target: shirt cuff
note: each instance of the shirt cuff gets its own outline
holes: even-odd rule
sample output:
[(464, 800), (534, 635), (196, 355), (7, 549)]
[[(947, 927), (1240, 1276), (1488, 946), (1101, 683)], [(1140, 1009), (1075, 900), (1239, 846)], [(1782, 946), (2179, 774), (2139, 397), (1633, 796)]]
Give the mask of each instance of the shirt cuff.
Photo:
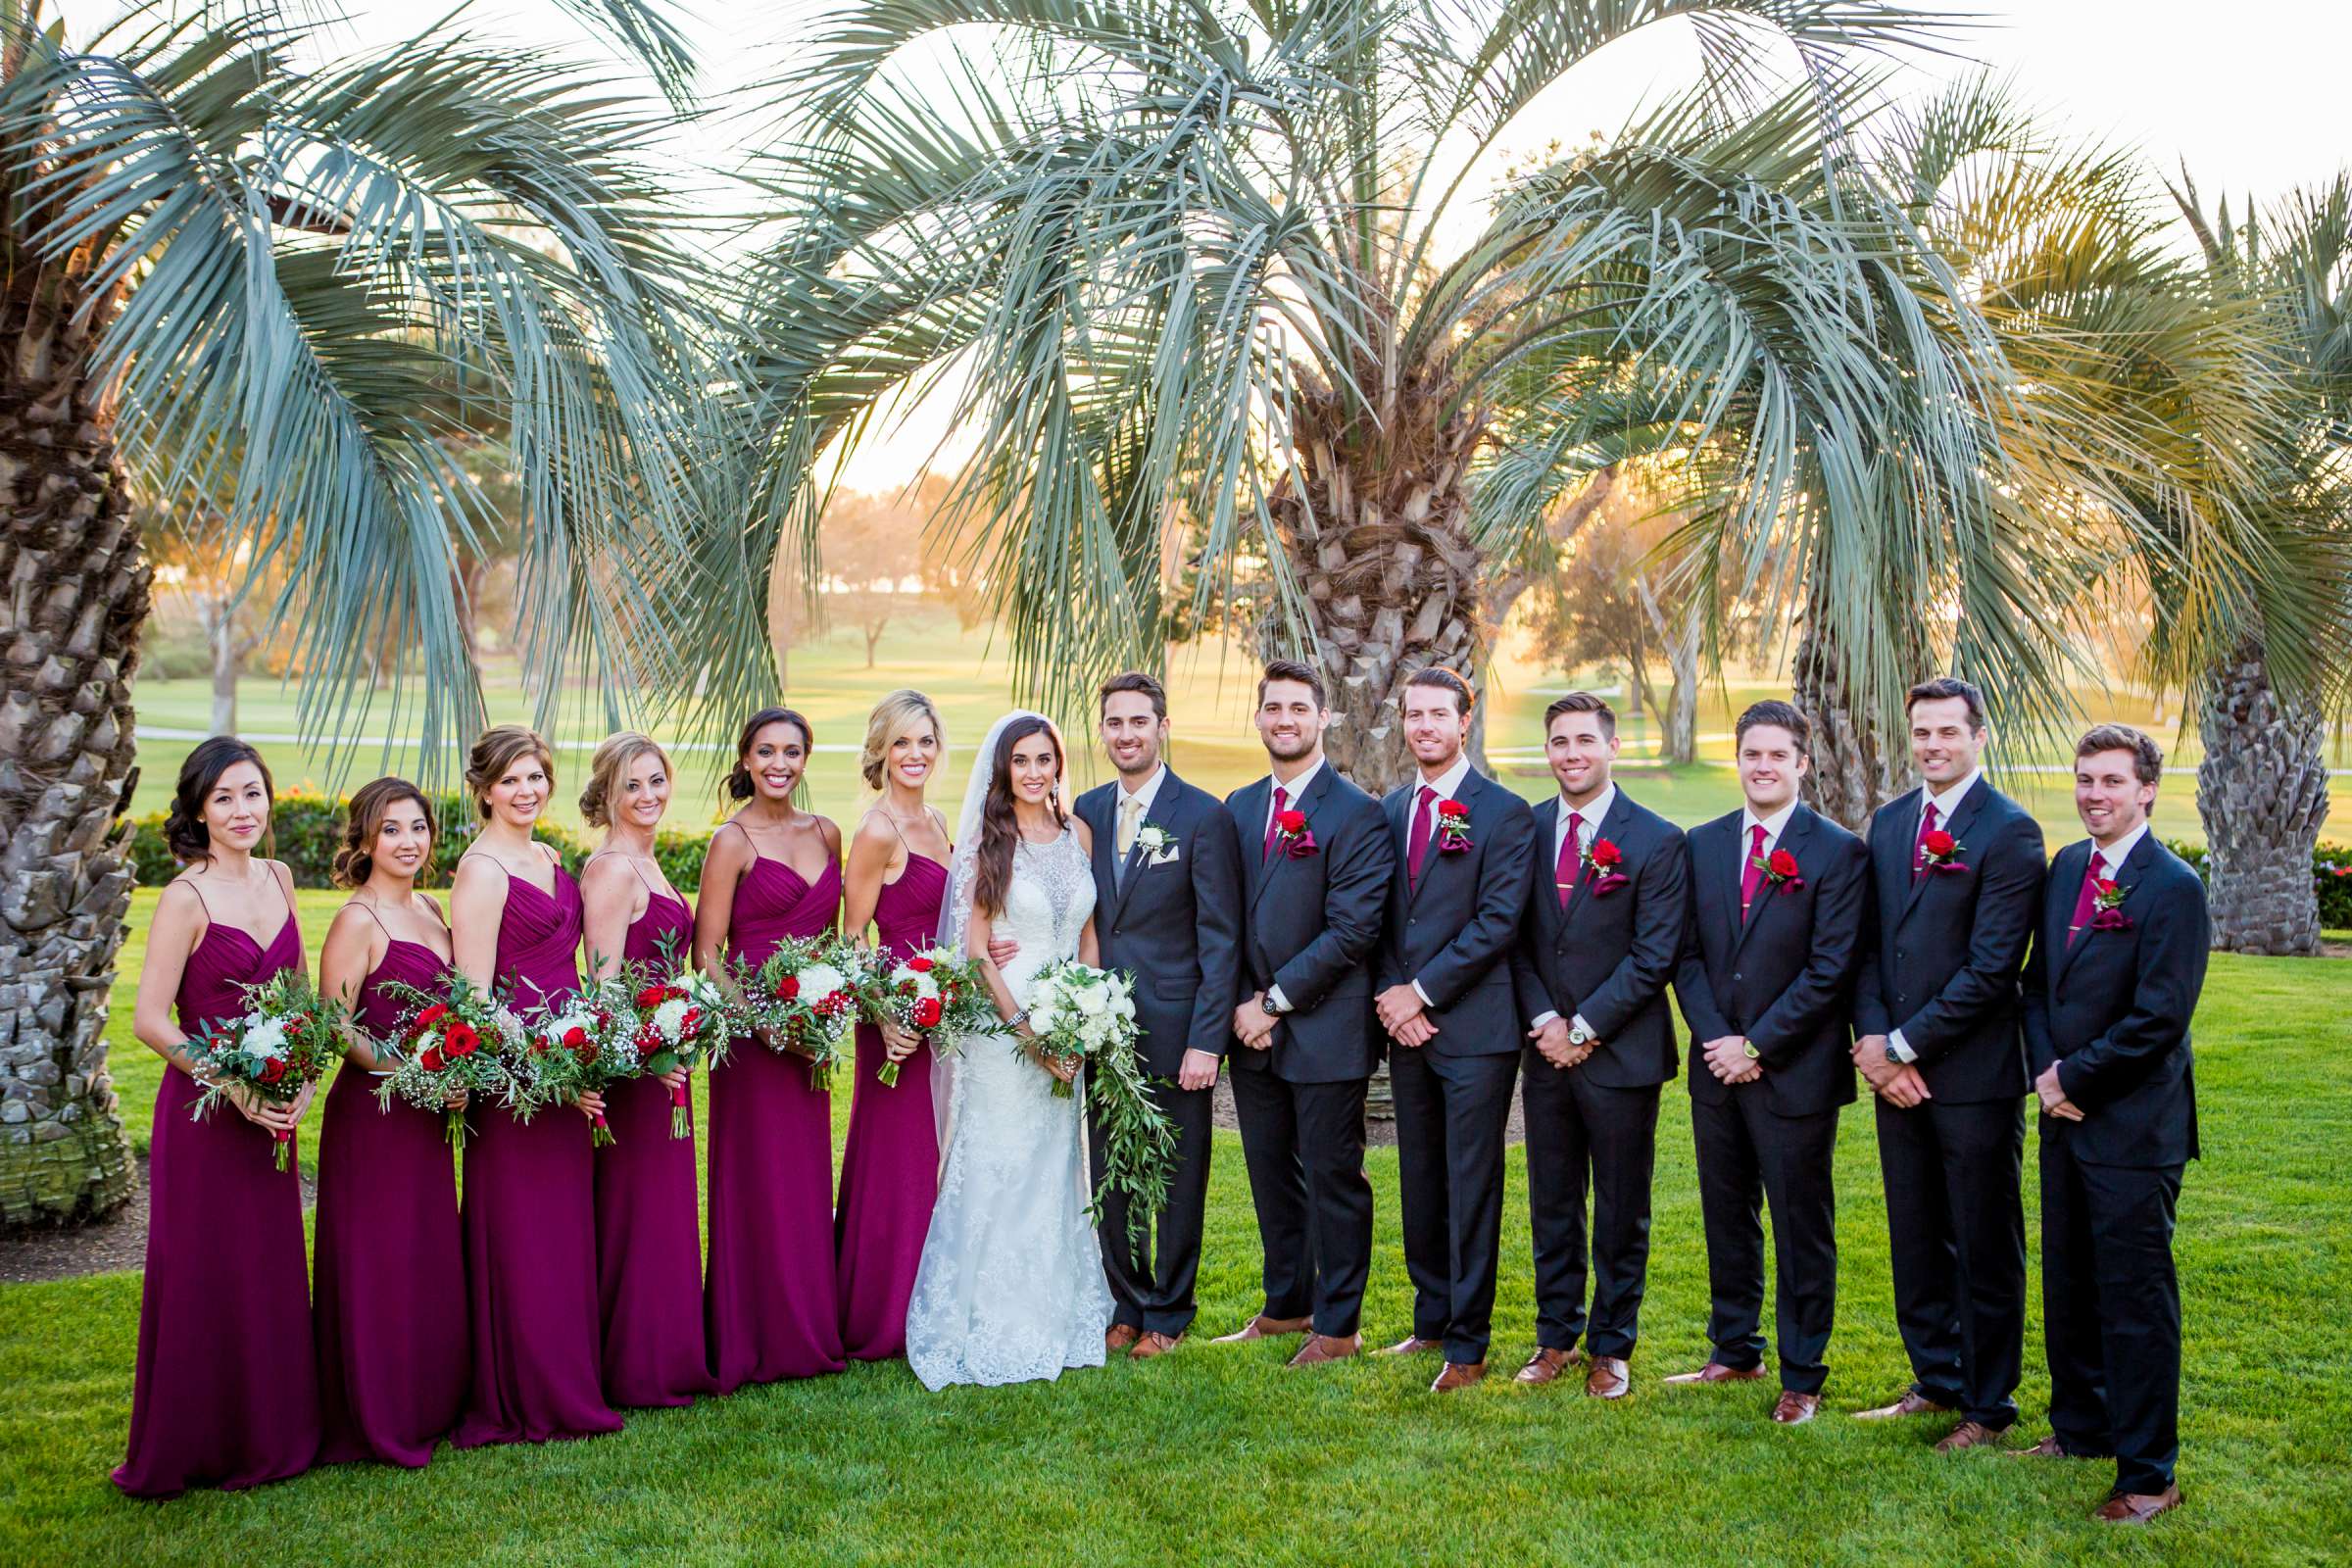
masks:
[(1268, 1010), (1278, 1014), (1288, 1013), (1292, 1008), (1278, 984), (1268, 987), (1265, 994), (1269, 1006)]
[(1561, 1017), (1555, 1010), (1546, 1009), (1531, 1020), (1531, 1029), (1541, 1029), (1550, 1022), (1557, 1020)]
[(1435, 1005), (1417, 979), (1410, 982), (1412, 989), (1426, 1009)]
[(1917, 1058), (1916, 1053), (1907, 1043), (1901, 1030), (1897, 1028), (1888, 1035), (1886, 1048), (1888, 1054), (1898, 1061), (1907, 1064), (1915, 1062)]
[(1581, 1030), (1596, 1041), (1598, 1037), (1596, 1031), (1592, 1029), (1580, 1013), (1574, 1016), (1572, 1020), (1572, 1028)]

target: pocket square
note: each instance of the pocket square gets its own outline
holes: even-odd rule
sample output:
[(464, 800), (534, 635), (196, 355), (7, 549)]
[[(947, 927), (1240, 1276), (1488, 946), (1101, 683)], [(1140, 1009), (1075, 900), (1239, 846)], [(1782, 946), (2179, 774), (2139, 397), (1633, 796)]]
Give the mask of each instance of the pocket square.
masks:
[(1155, 854), (1148, 854), (1144, 862), (1148, 865), (1163, 865), (1177, 862), (1181, 856), (1181, 845), (1172, 843)]

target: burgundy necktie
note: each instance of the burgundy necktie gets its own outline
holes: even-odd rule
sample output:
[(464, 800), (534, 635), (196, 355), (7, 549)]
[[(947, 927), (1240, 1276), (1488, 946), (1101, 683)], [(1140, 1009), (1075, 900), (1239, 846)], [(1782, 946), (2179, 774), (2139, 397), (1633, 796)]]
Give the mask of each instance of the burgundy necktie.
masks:
[(1433, 803), (1437, 798), (1437, 791), (1425, 783), (1421, 788), (1419, 802), (1412, 824), (1408, 852), (1408, 875), (1410, 882), (1416, 885), (1422, 872), (1430, 835)]
[(1741, 908), (1743, 920), (1747, 915), (1755, 896), (1764, 879), (1762, 860), (1766, 836), (1765, 825), (1758, 823), (1751, 828), (1751, 839), (1741, 883)]
[(1926, 872), (1925, 847), (1930, 834), (1936, 830), (1937, 818), (1937, 809), (1932, 802), (1926, 806), (1915, 844), (1914, 864), (1915, 876)]
[(2102, 858), (2095, 849), (2088, 858), (2084, 878), (2081, 887), (2069, 927), (2070, 940), (2088, 923), (2094, 910), (2098, 884), (2102, 879)]
[(1284, 787), (1277, 785), (1273, 791), (1273, 805), (1269, 815), (1261, 853), (1261, 864), (1270, 858), (1277, 839), (1279, 820), (1287, 805), (1287, 793)]
[(1574, 892), (1578, 869), (1581, 863), (1581, 813), (1572, 811), (1567, 818), (1567, 829), (1560, 846), (1555, 871), (1559, 906), (1565, 912)]

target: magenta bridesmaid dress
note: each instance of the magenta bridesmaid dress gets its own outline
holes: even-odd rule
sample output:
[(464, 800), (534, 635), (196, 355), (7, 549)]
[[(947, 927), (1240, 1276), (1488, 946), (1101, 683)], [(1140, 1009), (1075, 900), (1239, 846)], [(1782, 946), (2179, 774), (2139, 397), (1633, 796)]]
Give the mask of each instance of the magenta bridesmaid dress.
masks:
[[(807, 1062), (747, 1038), (735, 1040), (727, 1062), (711, 1072), (709, 1164), (709, 1261), (704, 1308), (710, 1367), (720, 1393), (753, 1383), (837, 1372), (844, 1369), (831, 1231), (831, 1114), (829, 1094), (811, 1087)], [(812, 885), (780, 860), (758, 856), (736, 890), (729, 942), (730, 957), (749, 964), (762, 961), (784, 938), (820, 936), (837, 925), (842, 893), (839, 865), (829, 861)]]
[[(455, 1428), (467, 1395), (470, 1367), (465, 1262), (453, 1158), (442, 1114), (394, 1100), (387, 1108), (376, 1098), (377, 1077), (348, 1063), (338, 1071), (326, 1099), (320, 1147), (314, 1248), (318, 1378), (323, 1431), (319, 1462), (368, 1460), (410, 1467), (426, 1465), (435, 1443)], [(381, 961), (366, 978), (353, 1013), (357, 1026), (377, 1041), (393, 1038), (405, 1007), (382, 988), (391, 982), (429, 989), (448, 964), (426, 945), (392, 937)]]
[[(604, 1392), (613, 1406), (679, 1406), (714, 1389), (708, 1365), (702, 1310), (702, 1267), (695, 1140), (673, 1138), (671, 1092), (650, 1076), (618, 1083), (606, 1091), (608, 1121), (616, 1143), (595, 1152), (594, 1188)], [(623, 958), (651, 962), (666, 953), (672, 964), (691, 960), (692, 907), (648, 884), (648, 908), (627, 928)]]
[[(567, 1106), (545, 1106), (526, 1123), (495, 1105), (472, 1110), (464, 1160), (463, 1219), (473, 1370), (467, 1405), (452, 1441), (460, 1447), (506, 1442), (568, 1439), (619, 1430), (621, 1419), (606, 1401), (601, 1387), (591, 1130), (588, 1120)], [(576, 953), (583, 927), (577, 883), (557, 865), (553, 895), (512, 876), (497, 942), (494, 983), (520, 1008), (559, 1004), (578, 990)]]
[[(835, 1218), (842, 1337), (847, 1357), (873, 1361), (904, 1354), (905, 1319), (937, 1193), (939, 1154), (932, 1100), (932, 1057), (927, 1045), (903, 1061), (897, 1085), (886, 1086), (875, 1076), (887, 1058), (878, 1029), (862, 1024), (858, 1029), (856, 1085)], [(879, 889), (874, 921), (885, 953), (895, 961), (934, 942), (949, 873), (940, 863), (910, 851), (901, 877)]]
[[(279, 1171), (271, 1136), (223, 1103), (201, 1122), (189, 1119), (199, 1087), (178, 1065), (167, 1066), (155, 1105), (149, 1166), (150, 1207), (136, 1365), (126, 1457), (113, 1473), (114, 1484), (134, 1497), (168, 1497), (192, 1487), (245, 1488), (297, 1475), (315, 1462), (320, 1431), (298, 1161)], [(242, 930), (213, 920), (188, 956), (174, 1005), (182, 1031), (243, 1013), (241, 985), (261, 982), (300, 962), (303, 949), (291, 908), (266, 947)]]

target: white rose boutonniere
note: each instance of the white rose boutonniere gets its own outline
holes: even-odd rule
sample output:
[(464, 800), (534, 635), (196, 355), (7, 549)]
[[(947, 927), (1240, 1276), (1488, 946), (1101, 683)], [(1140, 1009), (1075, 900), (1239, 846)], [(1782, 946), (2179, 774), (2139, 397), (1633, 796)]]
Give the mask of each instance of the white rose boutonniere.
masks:
[(1162, 825), (1148, 820), (1138, 828), (1137, 847), (1142, 851), (1145, 864), (1154, 865), (1171, 863), (1179, 858), (1181, 847), (1174, 835)]

